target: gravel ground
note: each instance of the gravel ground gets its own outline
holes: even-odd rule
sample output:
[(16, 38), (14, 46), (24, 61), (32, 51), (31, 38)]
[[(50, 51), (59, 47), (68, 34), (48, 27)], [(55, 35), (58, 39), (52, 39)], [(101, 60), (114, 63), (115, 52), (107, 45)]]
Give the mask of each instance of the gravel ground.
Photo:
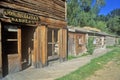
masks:
[[(5, 77), (3, 80), (53, 80), (55, 79), (63, 76), (70, 73), (71, 72), (88, 63), (92, 60), (91, 59), (98, 57), (104, 54), (108, 51), (109, 51), (109, 50), (101, 48), (102, 49), (97, 49), (95, 50), (93, 55), (90, 55), (74, 59), (61, 63), (57, 63), (56, 65), (52, 65), (44, 68), (39, 69), (31, 68), (25, 70), (17, 73), (11, 74)], [(97, 80), (96, 78), (95, 80)]]

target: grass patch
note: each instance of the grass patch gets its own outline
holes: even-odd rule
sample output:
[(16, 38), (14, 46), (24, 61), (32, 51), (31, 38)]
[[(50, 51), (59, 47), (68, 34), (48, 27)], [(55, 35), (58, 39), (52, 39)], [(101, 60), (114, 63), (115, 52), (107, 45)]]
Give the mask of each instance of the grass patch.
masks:
[(69, 55), (68, 58), (68, 60), (73, 60), (71, 59), (77, 58), (77, 56)]
[(83, 53), (82, 55), (78, 55), (76, 56), (72, 55), (68, 55), (68, 60), (70, 60), (81, 57), (86, 56), (91, 54), (87, 53)]
[(110, 49), (115, 47), (117, 46), (106, 46), (106, 48), (110, 48)]
[(111, 51), (104, 55), (98, 58), (92, 59), (90, 63), (87, 64), (82, 67), (81, 67), (77, 70), (67, 75), (62, 77), (63, 78), (55, 79), (58, 80), (85, 80), (85, 79), (93, 74), (94, 74), (94, 72), (102, 68), (103, 68), (104, 65), (108, 62), (114, 58), (116, 58), (120, 56), (120, 50), (117, 46), (117, 48), (115, 48)]

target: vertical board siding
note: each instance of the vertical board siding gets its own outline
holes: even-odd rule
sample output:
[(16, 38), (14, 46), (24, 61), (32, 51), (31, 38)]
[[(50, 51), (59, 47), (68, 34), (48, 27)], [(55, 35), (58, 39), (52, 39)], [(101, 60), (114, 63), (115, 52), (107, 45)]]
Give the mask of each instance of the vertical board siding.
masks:
[(0, 79), (2, 76), (2, 26), (0, 21)]
[(21, 42), (22, 44), (21, 39), (21, 35), (22, 37), (21, 33), (21, 29), (19, 27), (18, 30), (17, 36), (18, 40), (18, 54), (19, 58), (18, 56), (19, 62), (20, 66), (19, 64), (20, 69), (18, 70), (21, 70), (22, 61), (21, 63), (22, 60), (21, 59), (21, 53), (22, 55), (21, 51), (22, 49)]

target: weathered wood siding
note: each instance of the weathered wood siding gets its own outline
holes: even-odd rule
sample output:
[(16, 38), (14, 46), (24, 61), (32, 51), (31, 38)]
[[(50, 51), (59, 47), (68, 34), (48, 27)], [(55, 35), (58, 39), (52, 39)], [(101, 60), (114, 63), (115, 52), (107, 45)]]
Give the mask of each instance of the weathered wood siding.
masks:
[(103, 36), (96, 36), (94, 37), (95, 45), (94, 43), (95, 47), (96, 48), (105, 48), (105, 37)]
[(59, 41), (58, 39), (59, 43), (59, 56), (61, 61), (62, 61), (66, 60), (67, 56), (67, 30), (65, 29), (60, 29), (58, 33)]
[(68, 55), (76, 55), (75, 52), (76, 54), (75, 47), (75, 40), (74, 36), (75, 38), (74, 34), (69, 32), (68, 35)]
[(69, 32), (68, 35), (68, 54), (71, 55), (79, 55), (84, 52), (86, 51), (86, 36), (85, 38), (86, 34), (78, 33), (73, 33)]
[(8, 74), (14, 73), (20, 71), (20, 66), (19, 55), (17, 54), (9, 54), (8, 57)]
[[(53, 32), (52, 35), (54, 37), (50, 37), (51, 39), (58, 38), (57, 45), (58, 43), (58, 55), (60, 60), (62, 61), (66, 60), (67, 56), (67, 24), (65, 20), (65, 0), (1, 0), (0, 3), (0, 18), (1, 24), (0, 22), (0, 27), (4, 29), (5, 25), (8, 27), (9, 26), (18, 30), (14, 34), (15, 36), (12, 35), (13, 37), (17, 37), (15, 39), (16, 41), (9, 42), (9, 44), (8, 45), (5, 41), (6, 39), (4, 38), (9, 38), (11, 35), (9, 35), (9, 30), (7, 34), (5, 30), (3, 30), (3, 32), (5, 34), (0, 34), (4, 40), (0, 45), (4, 48), (2, 52), (1, 50), (1, 56), (3, 53), (2, 59), (0, 55), (0, 61), (2, 61), (0, 65), (0, 69), (2, 67), (3, 70), (1, 70), (4, 76), (5, 76), (9, 73), (13, 73), (17, 71), (23, 70), (33, 65), (37, 68), (46, 66), (47, 65), (49, 60), (48, 61), (49, 54), (48, 54), (51, 48), (48, 49), (48, 37), (49, 32), (48, 30), (49, 28), (58, 30), (57, 34)], [(13, 46), (12, 42), (16, 42), (15, 43)], [(13, 55), (13, 53), (15, 53), (18, 55)], [(2, 44), (2, 43), (5, 45), (3, 47)], [(10, 50), (11, 52), (9, 56), (9, 54)], [(1, 25), (2, 22), (2, 27)]]
[(4, 1), (0, 1), (0, 5), (5, 7), (8, 8), (14, 9), (27, 12), (35, 14), (41, 16), (49, 17), (60, 20), (64, 20), (65, 18), (65, 1), (63, 0), (2, 0)]
[(86, 44), (84, 43), (86, 43), (85, 38), (85, 34), (83, 34), (77, 33), (76, 36), (76, 54), (79, 55), (81, 53), (85, 52), (86, 48)]
[(106, 39), (106, 46), (114, 46), (116, 43), (116, 37), (107, 36)]
[(2, 76), (2, 26), (0, 21), (0, 79)]

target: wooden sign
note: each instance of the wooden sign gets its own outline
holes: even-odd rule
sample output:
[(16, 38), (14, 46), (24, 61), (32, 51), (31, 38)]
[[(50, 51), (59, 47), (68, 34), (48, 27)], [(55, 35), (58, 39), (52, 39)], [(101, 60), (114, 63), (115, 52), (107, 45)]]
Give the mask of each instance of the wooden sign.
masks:
[(17, 11), (9, 9), (4, 9), (3, 14), (4, 15), (7, 17), (9, 17), (12, 22), (24, 23), (33, 24), (34, 24), (40, 21), (39, 17), (36, 15), (28, 13)]

